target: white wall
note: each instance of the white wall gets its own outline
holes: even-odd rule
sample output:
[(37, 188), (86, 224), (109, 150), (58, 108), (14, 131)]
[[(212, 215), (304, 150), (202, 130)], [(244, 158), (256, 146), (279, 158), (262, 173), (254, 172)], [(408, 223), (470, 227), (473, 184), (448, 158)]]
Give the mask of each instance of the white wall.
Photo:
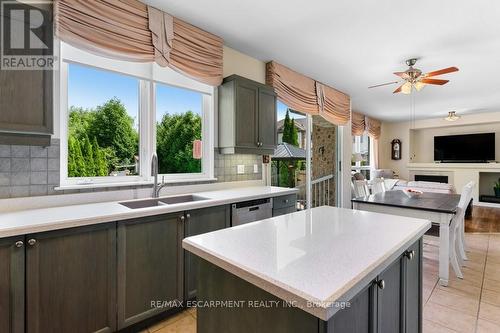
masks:
[[(400, 178), (409, 179), (409, 173), (407, 167), (410, 162), (433, 162), (433, 135), (461, 134), (487, 132), (498, 132), (496, 145), (497, 153), (496, 159), (500, 159), (500, 112), (493, 112), (491, 113), (480, 113), (464, 115), (458, 120), (454, 122), (449, 122), (441, 118), (435, 118), (415, 121), (414, 130), (410, 131), (410, 122), (382, 122), (381, 135), (379, 142), (379, 160), (380, 168), (392, 169), (399, 174)], [(397, 161), (391, 160), (391, 141), (396, 138), (402, 140), (402, 159)], [(409, 158), (413, 152), (417, 155), (414, 161)]]
[(478, 133), (496, 132), (495, 153), (496, 159), (500, 159), (500, 122), (495, 123), (487, 124), (477, 124), (465, 125), (441, 128), (433, 128), (414, 130), (412, 142), (413, 150), (415, 153), (415, 157), (411, 162), (418, 163), (430, 163), (434, 162), (434, 152), (433, 148), (435, 136)]
[(223, 76), (226, 77), (233, 74), (237, 74), (244, 77), (248, 78), (261, 83), (265, 83), (265, 74), (266, 70), (265, 66), (265, 62), (258, 60), (240, 52), (230, 48), (224, 45), (223, 50)]

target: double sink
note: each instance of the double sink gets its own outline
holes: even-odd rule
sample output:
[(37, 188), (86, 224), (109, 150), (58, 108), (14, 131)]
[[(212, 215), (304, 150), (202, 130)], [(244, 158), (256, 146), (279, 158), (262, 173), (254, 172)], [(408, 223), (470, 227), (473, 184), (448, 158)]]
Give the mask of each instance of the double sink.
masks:
[(176, 196), (161, 198), (156, 198), (140, 200), (124, 202), (118, 203), (130, 209), (136, 209), (168, 205), (184, 203), (205, 200), (209, 199), (204, 197), (190, 194), (191, 195), (184, 195)]

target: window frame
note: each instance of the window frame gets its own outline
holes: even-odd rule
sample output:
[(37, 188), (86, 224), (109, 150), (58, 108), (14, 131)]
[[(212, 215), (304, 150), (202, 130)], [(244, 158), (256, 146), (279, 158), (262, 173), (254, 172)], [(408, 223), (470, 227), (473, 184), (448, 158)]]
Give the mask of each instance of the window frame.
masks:
[(369, 156), (368, 165), (362, 166), (360, 161), (355, 162), (355, 165), (351, 165), (351, 170), (359, 172), (359, 171), (364, 170), (371, 170), (372, 168), (373, 162), (373, 158), (372, 154), (373, 150), (373, 144), (374, 140), (368, 135), (365, 133), (362, 135), (353, 136), (354, 142), (354, 148), (352, 152), (353, 154), (356, 153), (361, 153), (361, 138), (362, 136), (366, 136), (368, 140), (368, 154)]
[[(146, 184), (152, 183), (153, 178), (151, 174), (151, 157), (156, 148), (156, 107), (155, 88), (157, 83), (193, 91), (203, 94), (202, 105), (202, 168), (201, 173), (160, 174), (160, 179), (164, 178), (166, 182), (172, 183), (215, 180), (214, 175), (214, 140), (215, 130), (214, 115), (216, 111), (216, 88), (196, 81), (169, 68), (163, 68), (154, 63), (134, 63), (102, 57), (79, 49), (59, 41), (60, 56), (59, 60), (59, 74), (56, 81), (56, 90), (59, 94), (56, 99), (59, 103), (55, 108), (57, 114), (55, 118), (59, 120), (60, 154), (60, 189), (102, 187), (106, 185), (113, 186), (124, 186)], [(138, 86), (139, 92), (138, 111), (139, 129), (139, 175), (129, 176), (79, 177), (68, 177), (68, 124), (69, 116), (68, 93), (68, 67), (70, 63), (81, 65), (136, 78), (139, 82)]]

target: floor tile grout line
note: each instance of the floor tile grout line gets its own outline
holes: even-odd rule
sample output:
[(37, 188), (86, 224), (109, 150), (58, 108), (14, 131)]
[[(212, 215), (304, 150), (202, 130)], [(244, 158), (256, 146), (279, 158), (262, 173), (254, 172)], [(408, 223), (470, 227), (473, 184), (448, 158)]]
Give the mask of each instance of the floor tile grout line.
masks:
[(483, 273), (483, 277), (481, 287), (479, 301), (479, 303), (476, 318), (475, 328), (475, 332), (477, 333), (478, 329), (479, 315), (481, 307), (481, 303), (484, 285), (484, 281), (486, 277), (485, 275), (487, 262), (488, 261), (488, 257), (490, 242), (491, 235), (488, 235), (488, 239), (487, 244), (488, 242), (486, 249), (486, 255), (484, 263)]

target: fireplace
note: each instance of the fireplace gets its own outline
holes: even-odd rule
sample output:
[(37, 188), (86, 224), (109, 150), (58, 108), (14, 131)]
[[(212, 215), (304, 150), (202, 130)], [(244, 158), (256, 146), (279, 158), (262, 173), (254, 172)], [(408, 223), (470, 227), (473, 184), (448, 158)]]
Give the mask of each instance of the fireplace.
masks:
[(422, 181), (433, 182), (444, 183), (448, 183), (448, 176), (438, 175), (415, 175), (414, 178), (415, 181)]

